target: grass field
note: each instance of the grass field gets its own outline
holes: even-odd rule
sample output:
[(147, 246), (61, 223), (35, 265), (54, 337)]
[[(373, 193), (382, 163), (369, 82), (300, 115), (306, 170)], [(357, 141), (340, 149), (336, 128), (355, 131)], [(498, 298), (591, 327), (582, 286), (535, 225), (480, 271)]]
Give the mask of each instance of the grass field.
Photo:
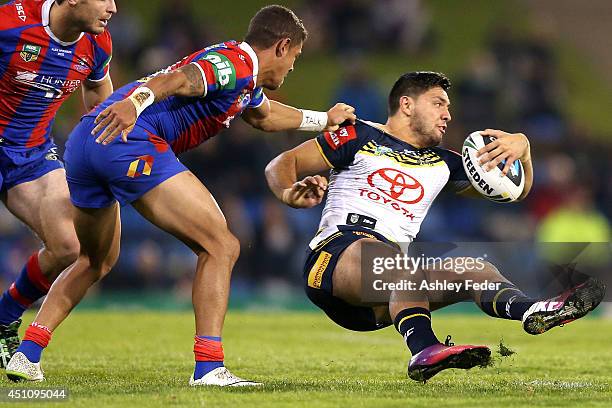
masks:
[[(70, 394), (68, 402), (48, 405), (95, 407), (110, 406), (167, 407), (171, 406), (296, 407), (381, 406), (440, 407), (595, 406), (608, 407), (612, 405), (612, 348), (609, 340), (612, 335), (612, 320), (584, 319), (540, 336), (523, 334), (519, 323), (496, 320), (486, 317), (450, 314), (434, 316), (434, 328), (442, 340), (448, 332), (456, 343), (476, 343), (491, 345), (497, 351), (500, 338), (517, 353), (498, 362), (494, 367), (467, 371), (451, 370), (440, 374), (424, 385), (405, 379), (406, 363), (409, 355), (400, 336), (391, 328), (374, 333), (353, 333), (337, 327), (319, 313), (281, 313), (229, 312), (224, 339), (227, 366), (239, 376), (266, 382), (261, 389), (196, 389), (186, 386), (192, 367), (193, 318), (190, 313), (119, 312), (77, 312), (56, 332), (49, 348), (42, 356), (47, 379), (46, 383), (25, 385), (29, 387), (68, 387)], [(0, 388), (10, 387), (14, 384), (3, 378)]]

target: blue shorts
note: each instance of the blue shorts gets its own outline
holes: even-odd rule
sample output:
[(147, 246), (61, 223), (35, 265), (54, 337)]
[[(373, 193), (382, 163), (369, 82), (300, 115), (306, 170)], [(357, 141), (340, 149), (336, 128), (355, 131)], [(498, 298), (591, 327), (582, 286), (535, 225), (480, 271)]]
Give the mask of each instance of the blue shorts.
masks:
[(64, 167), (62, 162), (59, 157), (56, 144), (50, 139), (41, 145), (27, 150), (18, 150), (11, 146), (0, 145), (0, 192), (4, 193), (16, 185), (35, 180), (52, 171)]
[(69, 136), (64, 157), (71, 200), (75, 206), (86, 208), (101, 208), (108, 207), (116, 201), (122, 206), (136, 200), (155, 187), (171, 177), (188, 169), (177, 158), (166, 141), (138, 125), (129, 133), (127, 144), (118, 138), (108, 145), (99, 144), (95, 142), (96, 137), (91, 135), (94, 126), (94, 117), (84, 117)]

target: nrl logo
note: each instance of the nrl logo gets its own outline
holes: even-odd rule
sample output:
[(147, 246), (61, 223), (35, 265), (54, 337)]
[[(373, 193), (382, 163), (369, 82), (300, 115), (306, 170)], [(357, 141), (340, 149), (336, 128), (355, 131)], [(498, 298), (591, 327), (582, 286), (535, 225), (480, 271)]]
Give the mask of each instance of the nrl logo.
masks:
[(375, 155), (380, 156), (388, 154), (393, 152), (393, 149), (386, 146), (376, 145), (374, 153)]
[(41, 46), (34, 45), (30, 44), (24, 44), (22, 50), (20, 53), (21, 58), (26, 62), (32, 62), (37, 60), (39, 55), (41, 51)]

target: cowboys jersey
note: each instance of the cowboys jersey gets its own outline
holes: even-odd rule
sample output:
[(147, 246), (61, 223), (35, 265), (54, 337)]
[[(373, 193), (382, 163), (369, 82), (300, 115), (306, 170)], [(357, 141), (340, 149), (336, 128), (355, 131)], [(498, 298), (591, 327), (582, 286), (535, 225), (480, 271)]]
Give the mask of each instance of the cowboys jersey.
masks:
[(332, 169), (329, 178), (328, 195), (317, 234), (310, 244), (311, 249), (338, 230), (338, 226), (358, 226), (372, 229), (394, 242), (410, 243), (414, 240), (429, 209), (440, 192), (446, 190), (460, 192), (471, 186), (463, 167), (460, 154), (438, 147), (423, 148), (419, 149), (385, 132), (370, 122), (357, 121), (355, 125), (343, 127), (334, 132), (325, 132), (317, 136), (315, 141), (324, 159)]

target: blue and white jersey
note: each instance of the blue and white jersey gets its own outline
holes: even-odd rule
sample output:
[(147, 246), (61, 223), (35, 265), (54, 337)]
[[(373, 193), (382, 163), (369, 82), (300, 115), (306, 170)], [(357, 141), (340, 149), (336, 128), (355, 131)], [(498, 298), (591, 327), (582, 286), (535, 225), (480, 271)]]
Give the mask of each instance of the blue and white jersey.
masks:
[(317, 234), (310, 244), (311, 248), (338, 230), (339, 225), (359, 225), (368, 227), (395, 242), (412, 242), (416, 236), (424, 219), (435, 199), (442, 190), (461, 191), (471, 186), (462, 164), (461, 156), (455, 152), (438, 147), (418, 149), (380, 129), (377, 125), (369, 122), (359, 121), (354, 125), (343, 127), (335, 132), (325, 132), (317, 136), (316, 142), (324, 158), (332, 168), (329, 179), (328, 195)]

